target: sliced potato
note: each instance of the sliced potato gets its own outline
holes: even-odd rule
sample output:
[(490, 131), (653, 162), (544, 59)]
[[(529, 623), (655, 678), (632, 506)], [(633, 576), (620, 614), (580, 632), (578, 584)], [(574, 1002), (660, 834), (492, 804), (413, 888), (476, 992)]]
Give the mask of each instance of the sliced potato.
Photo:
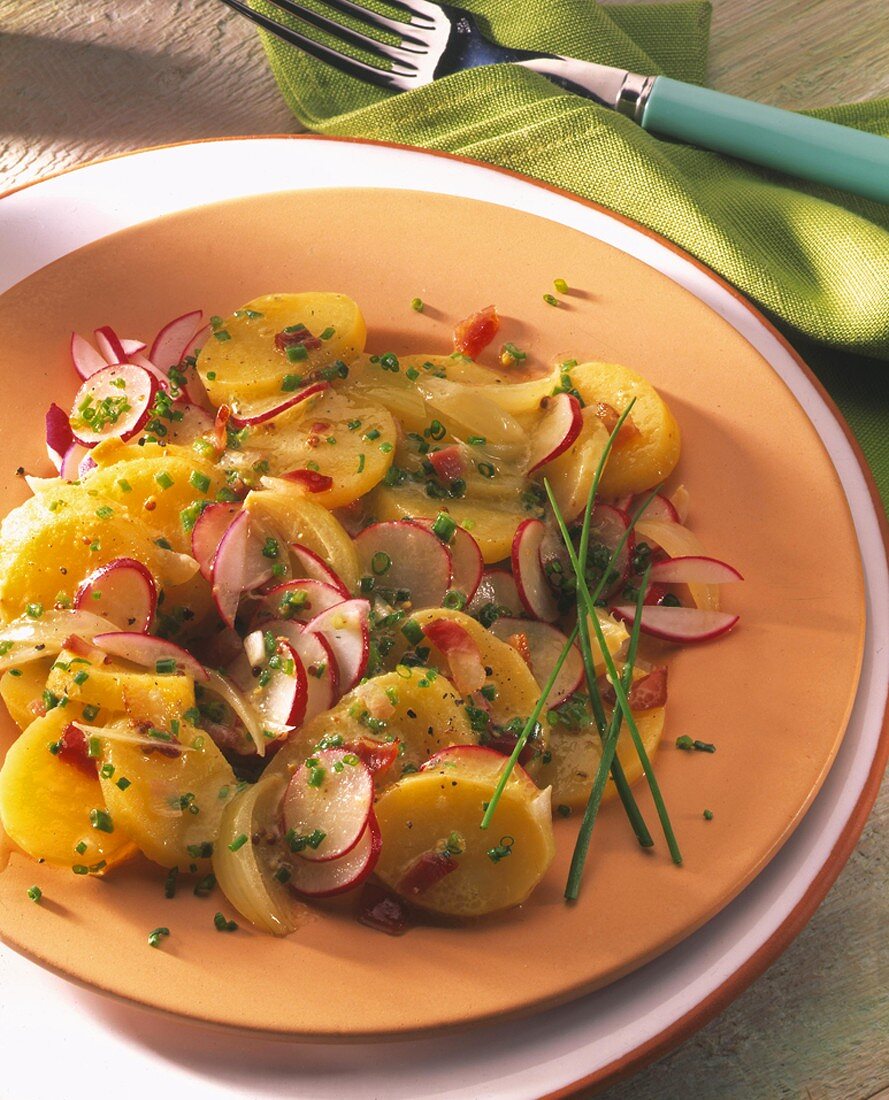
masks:
[(273, 476), (306, 469), (331, 478), (333, 483), (328, 490), (312, 493), (312, 501), (330, 509), (348, 505), (372, 489), (383, 477), (392, 464), (397, 437), (396, 422), (384, 407), (366, 399), (353, 399), (333, 390), (321, 394), (306, 411), (299, 408), (250, 429), (243, 445), (251, 459), (257, 454), (266, 461)]
[[(477, 917), (523, 903), (542, 878), (555, 855), (549, 789), (540, 791), (515, 776), (511, 778), (497, 807), (490, 829), (482, 831), (480, 823), (496, 781), (467, 770), (454, 769), (453, 761), (406, 777), (382, 794), (375, 807), (382, 835), (382, 851), (375, 872), (384, 883), (420, 907), (442, 914), (459, 917)], [(455, 833), (462, 851), (452, 857), (457, 868), (420, 893), (406, 887), (405, 877), (425, 855), (443, 850)]]
[[(356, 303), (345, 295), (324, 292), (270, 294), (254, 299), (223, 321), (201, 349), (197, 366), (208, 395), (215, 405), (236, 403), (240, 412), (248, 412), (251, 403), (265, 404), (271, 398), (281, 395), (285, 376), (296, 374), (306, 376), (338, 359), (348, 363), (363, 350), (366, 334), (365, 322)], [(314, 337), (323, 337), (320, 348), (308, 350), (304, 359), (292, 360), (274, 344), (276, 335), (296, 325), (304, 325)]]
[(44, 658), (5, 672), (0, 679), (0, 695), (12, 718), (21, 730), (32, 724), (39, 711), (34, 707), (40, 705), (53, 658)]
[(297, 542), (314, 552), (332, 569), (351, 592), (357, 592), (359, 577), (358, 558), (351, 539), (342, 525), (330, 511), (301, 489), (297, 484), (280, 479), (263, 478), (263, 490), (249, 493), (244, 502), (245, 509), (261, 523), (265, 522), (281, 534), (287, 543)]
[(59, 740), (70, 719), (67, 709), (57, 707), (31, 723), (10, 748), (0, 773), (0, 819), (6, 832), (16, 845), (33, 858), (61, 866), (95, 868), (94, 873), (100, 873), (133, 854), (135, 850), (123, 822), (111, 814), (111, 832), (92, 826), (90, 815), (93, 810), (105, 811), (107, 807), (98, 778), (50, 751), (49, 746)]
[[(164, 867), (186, 866), (211, 856), (225, 807), (237, 790), (237, 780), (230, 766), (209, 736), (184, 722), (180, 724), (178, 746), (140, 734), (132, 724), (125, 722), (109, 727), (106, 736), (101, 736), (103, 763), (114, 768), (113, 776), (100, 779), (108, 809), (127, 831), (136, 845), (148, 858)], [(118, 785), (122, 777), (129, 782), (122, 791)]]

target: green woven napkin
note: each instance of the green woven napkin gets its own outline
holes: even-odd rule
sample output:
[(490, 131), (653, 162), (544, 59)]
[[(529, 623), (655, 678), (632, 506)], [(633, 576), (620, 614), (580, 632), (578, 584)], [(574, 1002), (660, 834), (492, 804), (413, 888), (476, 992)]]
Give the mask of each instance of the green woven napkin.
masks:
[[(817, 369), (857, 434), (875, 472), (885, 502), (889, 500), (889, 385), (886, 368), (862, 358), (889, 359), (889, 206), (752, 167), (723, 156), (655, 138), (625, 118), (561, 89), (534, 73), (507, 65), (458, 73), (412, 92), (395, 95), (349, 78), (272, 37), (263, 36), (272, 67), (288, 104), (305, 127), (325, 134), (376, 139), (439, 149), (500, 165), (577, 193), (631, 218), (669, 238), (725, 277), (765, 310), (796, 342), (820, 344)], [(704, 81), (710, 16), (710, 4), (702, 1), (605, 7), (586, 0), (549, 0), (541, 5), (510, 0), (462, 0), (478, 16), (486, 32), (504, 45), (542, 50), (697, 83)], [(813, 111), (821, 117), (889, 136), (889, 99)], [(280, 10), (264, 5), (269, 14), (280, 18)]]

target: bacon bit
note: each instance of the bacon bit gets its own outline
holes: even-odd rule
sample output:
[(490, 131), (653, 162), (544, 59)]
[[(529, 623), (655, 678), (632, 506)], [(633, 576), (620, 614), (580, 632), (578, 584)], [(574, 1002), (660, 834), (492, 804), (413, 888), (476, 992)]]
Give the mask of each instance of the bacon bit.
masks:
[(402, 878), (398, 887), (399, 891), (410, 895), (417, 896), (424, 893), (458, 868), (458, 862), (451, 854), (433, 849), (421, 854), (409, 868)]
[(143, 509), (150, 512), (156, 509), (157, 505), (157, 499), (153, 496), (147, 496), (143, 503)]
[(303, 326), (298, 328), (294, 331), (283, 330), (275, 335), (274, 342), (275, 349), (281, 354), (286, 354), (286, 350), (290, 347), (301, 345), (310, 350), (322, 347), (322, 341)]
[(489, 345), (496, 335), (500, 327), (500, 320), (495, 306), (491, 305), (467, 317), (456, 326), (453, 339), (455, 351), (474, 359)]
[(443, 482), (450, 483), (463, 478), (465, 473), (465, 468), (462, 453), (457, 445), (451, 445), (428, 455), (429, 460), (434, 468), (437, 475)]
[(511, 635), (506, 639), (507, 643), (517, 651), (526, 664), (530, 669), (532, 662), (529, 641), (526, 633), (522, 632)]
[(88, 660), (94, 664), (104, 664), (110, 659), (105, 652), (77, 634), (70, 634), (63, 643), (63, 650), (71, 652), (77, 656)]
[(423, 633), (445, 656), (448, 662), (452, 680), (461, 695), (469, 695), (483, 687), (486, 680), (486, 673), (478, 645), (465, 629), (452, 620), (438, 619), (423, 626)]
[(333, 478), (315, 471), (303, 468), (294, 470), (281, 475), (282, 479), (298, 483), (310, 493), (318, 493), (323, 492), (331, 488), (333, 484)]
[[(633, 711), (644, 711), (664, 706), (667, 700), (667, 668), (659, 665), (646, 675), (632, 684), (628, 694), (628, 700)], [(598, 681), (602, 700), (611, 706), (617, 701), (612, 684), (604, 677), (600, 677)]]
[(311, 426), (311, 430), (314, 432), (327, 432), (332, 426), (329, 421), (320, 420), (315, 422)]
[(346, 744), (346, 750), (355, 754), (361, 760), (374, 776), (386, 772), (393, 764), (398, 756), (398, 742), (379, 742), (369, 738), (361, 738)]
[(231, 406), (224, 404), (219, 407), (216, 416), (213, 431), (213, 441), (216, 447), (220, 452), (226, 449), (227, 441), (227, 426), (232, 414)]
[(374, 883), (369, 883), (364, 887), (357, 912), (357, 919), (359, 923), (393, 936), (403, 935), (410, 926), (411, 913), (405, 902), (384, 888)]
[[(595, 416), (602, 421), (609, 434), (614, 430), (620, 415), (611, 405), (604, 402), (597, 402), (595, 408)], [(641, 434), (630, 415), (622, 424), (615, 441), (615, 446), (624, 445)]]
[(97, 761), (89, 756), (88, 740), (82, 730), (72, 724), (68, 724), (63, 732), (58, 742), (58, 758), (68, 764), (77, 768), (91, 777), (95, 777), (97, 769)]

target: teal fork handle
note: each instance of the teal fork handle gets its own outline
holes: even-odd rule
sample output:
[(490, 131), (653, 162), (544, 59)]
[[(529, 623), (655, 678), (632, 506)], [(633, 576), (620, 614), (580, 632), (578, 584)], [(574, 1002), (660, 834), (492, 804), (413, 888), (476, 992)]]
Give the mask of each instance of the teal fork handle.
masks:
[(889, 138), (757, 103), (659, 76), (654, 81), (640, 123), (648, 131), (726, 154), (889, 204)]

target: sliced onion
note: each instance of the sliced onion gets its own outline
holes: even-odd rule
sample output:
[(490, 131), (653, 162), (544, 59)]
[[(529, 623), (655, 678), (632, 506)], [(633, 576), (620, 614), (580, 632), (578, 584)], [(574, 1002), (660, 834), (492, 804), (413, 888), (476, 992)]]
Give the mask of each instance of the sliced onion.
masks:
[(93, 611), (122, 631), (148, 631), (155, 614), (157, 605), (157, 591), (154, 579), (149, 571), (142, 563), (131, 558), (122, 557), (114, 559), (96, 570), (83, 580), (76, 591), (73, 602), (75, 609)]
[(276, 774), (262, 777), (254, 786), (242, 790), (226, 807), (220, 823), (219, 842), (214, 846), (213, 871), (220, 887), (228, 900), (240, 914), (263, 931), (280, 936), (287, 935), (302, 925), (310, 915), (308, 908), (293, 898), (291, 891), (275, 879), (271, 866), (261, 856), (268, 856), (269, 847), (249, 842), (232, 851), (230, 845), (241, 836), (253, 837), (258, 831), (272, 827), (279, 817), (280, 805), (287, 783), (287, 775)]
[[(157, 381), (147, 370), (126, 363), (106, 367), (90, 376), (79, 389), (75, 397), (70, 418), (74, 438), (86, 446), (93, 446), (107, 438), (130, 439), (138, 433), (147, 420), (157, 391)], [(123, 398), (126, 406), (116, 419), (94, 427), (81, 416), (85, 404), (94, 409), (106, 400), (117, 402)]]
[[(703, 546), (695, 534), (678, 522), (648, 519), (644, 514), (636, 524), (636, 537), (659, 547), (672, 558), (691, 556), (707, 556)], [(718, 611), (720, 607), (720, 594), (718, 585), (710, 584), (689, 583), (689, 591), (696, 606), (703, 610)]]
[(365, 831), (373, 805), (374, 785), (371, 773), (356, 755), (344, 749), (314, 751), (311, 757), (318, 765), (302, 764), (293, 774), (284, 797), (282, 808), (285, 827), (301, 837), (319, 830), (325, 835), (316, 847), (306, 846), (300, 853), (305, 860), (323, 862), (340, 858), (354, 848)]
[[(567, 641), (567, 636), (549, 623), (502, 617), (494, 622), (490, 629), (500, 639), (510, 644), (516, 636), (524, 636), (527, 654), (519, 644), (515, 646), (521, 656), (530, 658), (529, 667), (541, 689), (545, 686)], [(545, 704), (549, 708), (554, 707), (579, 690), (584, 680), (584, 669), (582, 657), (576, 645), (573, 645), (553, 685)]]
[[(263, 733), (262, 719), (258, 711), (247, 698), (244, 692), (226, 676), (214, 669), (207, 669), (208, 678), (204, 685), (204, 690), (212, 692), (221, 698), (239, 719), (251, 738), (260, 756), (264, 756), (268, 742)], [(287, 729), (277, 728), (270, 731), (277, 734), (288, 732)]]
[(388, 589), (409, 591), (413, 608), (440, 607), (451, 584), (452, 570), (450, 551), (430, 529), (408, 521), (396, 520), (373, 524), (361, 531), (354, 541), (362, 574), (375, 577), (376, 585)]
[[(161, 675), (167, 662), (173, 661), (173, 668), (171, 672), (186, 675), (199, 682), (206, 682), (208, 678), (207, 670), (188, 652), (174, 643), (151, 635), (129, 631), (118, 631), (97, 634), (93, 640), (96, 646), (110, 655), (130, 661), (135, 664), (153, 669)], [(162, 663), (162, 667), (158, 669), (158, 663)]]
[(108, 631), (109, 623), (103, 618), (84, 610), (49, 610), (37, 619), (23, 615), (0, 628), (0, 645), (5, 651), (0, 658), (0, 671), (49, 656), (54, 656), (63, 650), (71, 637), (76, 635), (91, 641), (96, 635)]

